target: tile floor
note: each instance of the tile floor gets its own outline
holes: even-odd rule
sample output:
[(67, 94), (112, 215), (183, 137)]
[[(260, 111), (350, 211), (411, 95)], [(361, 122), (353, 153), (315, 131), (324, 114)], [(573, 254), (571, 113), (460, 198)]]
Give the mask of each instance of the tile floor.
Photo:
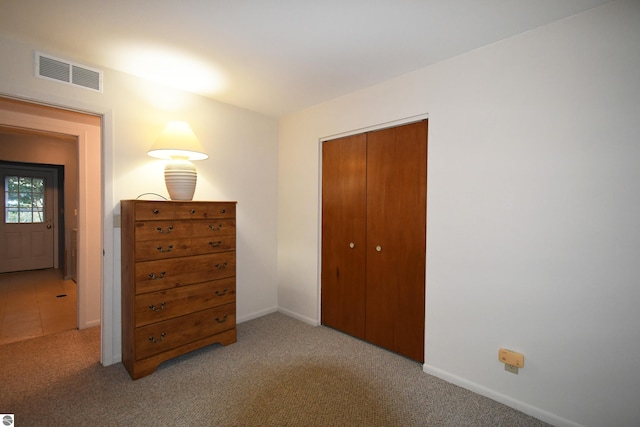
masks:
[(71, 280), (64, 280), (61, 270), (50, 269), (24, 272), (0, 274), (0, 345), (8, 343), (60, 332), (77, 327), (77, 284)]

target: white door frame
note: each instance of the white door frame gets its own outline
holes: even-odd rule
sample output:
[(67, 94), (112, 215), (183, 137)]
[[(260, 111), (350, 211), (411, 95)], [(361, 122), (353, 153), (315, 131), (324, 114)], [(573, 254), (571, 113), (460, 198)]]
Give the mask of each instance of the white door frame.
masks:
[[(102, 117), (102, 124), (98, 128), (83, 123), (2, 109), (0, 107), (0, 125), (14, 126), (75, 136), (78, 142), (79, 201), (78, 234), (78, 325), (79, 329), (101, 325), (101, 343), (100, 360), (103, 365), (107, 366), (119, 361), (119, 356), (114, 354), (114, 323), (113, 306), (114, 300), (113, 277), (113, 208), (111, 158), (110, 151), (105, 150), (105, 145), (111, 146), (112, 134), (112, 111), (86, 112), (90, 114), (96, 114)], [(87, 111), (87, 108), (76, 108), (72, 105), (53, 108), (64, 110)]]

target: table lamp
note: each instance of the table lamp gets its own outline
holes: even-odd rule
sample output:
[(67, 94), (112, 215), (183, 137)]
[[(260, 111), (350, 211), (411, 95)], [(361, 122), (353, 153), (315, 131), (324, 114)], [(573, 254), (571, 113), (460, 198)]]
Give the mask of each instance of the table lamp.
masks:
[(172, 121), (167, 124), (147, 154), (156, 158), (168, 160), (165, 166), (164, 174), (166, 187), (172, 200), (192, 200), (197, 180), (197, 171), (191, 160), (205, 160), (209, 156), (204, 152), (201, 144), (187, 123), (178, 121)]

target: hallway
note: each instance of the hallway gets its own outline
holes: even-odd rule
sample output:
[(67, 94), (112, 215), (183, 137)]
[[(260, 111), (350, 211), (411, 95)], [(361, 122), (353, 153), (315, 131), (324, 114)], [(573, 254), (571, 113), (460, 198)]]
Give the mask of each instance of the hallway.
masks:
[(77, 284), (71, 280), (64, 280), (60, 270), (48, 269), (32, 271), (0, 274), (0, 345), (64, 331), (77, 328)]

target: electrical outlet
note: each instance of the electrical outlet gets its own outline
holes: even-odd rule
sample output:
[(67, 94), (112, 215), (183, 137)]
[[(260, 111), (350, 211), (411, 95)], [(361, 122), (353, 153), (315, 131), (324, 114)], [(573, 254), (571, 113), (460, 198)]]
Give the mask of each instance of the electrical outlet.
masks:
[(517, 374), (518, 374), (519, 368), (515, 366), (509, 364), (505, 364), (505, 370), (512, 373)]

